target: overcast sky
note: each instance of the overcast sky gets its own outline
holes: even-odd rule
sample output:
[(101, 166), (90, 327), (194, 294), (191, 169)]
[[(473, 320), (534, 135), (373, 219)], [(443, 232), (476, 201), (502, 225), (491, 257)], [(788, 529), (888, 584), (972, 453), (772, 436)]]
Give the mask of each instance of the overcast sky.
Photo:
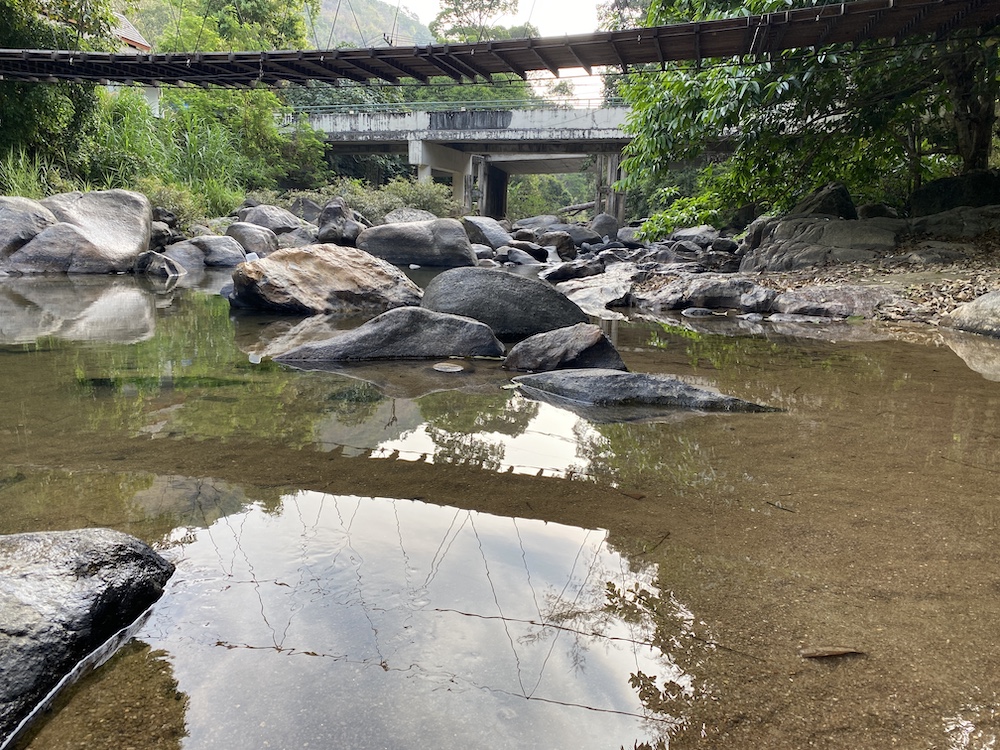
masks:
[[(596, 0), (520, 0), (517, 14), (512, 17), (501, 19), (500, 23), (509, 26), (529, 21), (538, 28), (543, 36), (551, 36), (588, 33), (595, 31), (597, 26)], [(421, 22), (426, 25), (432, 21), (440, 11), (440, 4), (438, 0), (402, 0), (402, 5), (416, 14)]]

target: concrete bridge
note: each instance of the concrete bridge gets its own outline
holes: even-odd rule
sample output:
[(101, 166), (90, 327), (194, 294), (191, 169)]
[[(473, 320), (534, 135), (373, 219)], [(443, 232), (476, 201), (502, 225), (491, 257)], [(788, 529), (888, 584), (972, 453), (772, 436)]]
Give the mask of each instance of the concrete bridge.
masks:
[(455, 199), (471, 210), (473, 201), (478, 203), (480, 213), (499, 218), (505, 214), (508, 177), (512, 174), (576, 172), (592, 157), (598, 173), (597, 209), (620, 215), (624, 210), (623, 196), (610, 189), (619, 176), (621, 150), (631, 139), (622, 128), (629, 110), (621, 107), (593, 108), (477, 109), (457, 108), (446, 111), (354, 111), (342, 107), (332, 111), (301, 111), (297, 116), (306, 119), (313, 128), (324, 133), (334, 153), (405, 153), (421, 180), (450, 176)]

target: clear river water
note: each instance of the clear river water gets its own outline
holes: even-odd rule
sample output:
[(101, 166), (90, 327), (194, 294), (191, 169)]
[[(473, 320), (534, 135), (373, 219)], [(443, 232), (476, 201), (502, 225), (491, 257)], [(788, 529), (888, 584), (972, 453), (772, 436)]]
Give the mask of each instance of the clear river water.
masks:
[(234, 316), (217, 292), (226, 277), (208, 276), (193, 288), (152, 285), (132, 278), (0, 279), (0, 533), (105, 526), (136, 534), (177, 564), (175, 576), (124, 647), (68, 693), (21, 744), (22, 748), (635, 748), (993, 748), (1000, 737), (1000, 654), (995, 647), (1000, 617), (1000, 341), (925, 327), (860, 324), (751, 324), (728, 317), (622, 316), (600, 322), (632, 370), (665, 373), (782, 409), (768, 414), (645, 413), (642, 419), (533, 401), (509, 386), (510, 375), (490, 361), (464, 362), (461, 373), (437, 372), (431, 362), (355, 366), (324, 372), (299, 371), (272, 363), (268, 356), (358, 321)]

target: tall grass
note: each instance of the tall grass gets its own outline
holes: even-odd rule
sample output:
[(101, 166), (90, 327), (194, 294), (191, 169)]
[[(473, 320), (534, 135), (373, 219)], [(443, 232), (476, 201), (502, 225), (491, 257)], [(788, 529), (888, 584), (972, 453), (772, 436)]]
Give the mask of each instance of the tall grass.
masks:
[(23, 149), (12, 149), (0, 158), (0, 194), (18, 196), (35, 199), (40, 199), (51, 193), (49, 179), (57, 169), (54, 164), (38, 154), (30, 154)]

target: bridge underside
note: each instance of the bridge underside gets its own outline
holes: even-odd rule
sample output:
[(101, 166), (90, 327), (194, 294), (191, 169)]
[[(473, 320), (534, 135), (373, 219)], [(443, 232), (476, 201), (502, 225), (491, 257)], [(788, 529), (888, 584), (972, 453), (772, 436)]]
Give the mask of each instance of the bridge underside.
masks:
[(159, 84), (192, 83), (205, 86), (247, 86), (347, 79), (363, 83), (375, 79), (396, 83), (407, 78), (426, 83), (433, 77), (446, 76), (456, 81), (489, 80), (496, 75), (516, 75), (526, 80), (530, 71), (549, 71), (558, 77), (560, 70), (614, 68), (624, 72), (646, 65), (663, 65), (675, 61), (767, 55), (794, 48), (814, 48), (837, 44), (856, 45), (879, 39), (896, 44), (910, 35), (942, 39), (958, 29), (991, 26), (1000, 21), (1000, 4), (993, 0), (852, 0), (772, 13), (658, 27), (559, 37), (502, 40), (467, 44), (439, 44), (416, 47), (385, 47), (364, 49), (244, 52), (131, 54), (66, 50), (0, 50), (0, 79), (30, 81), (63, 80)]

